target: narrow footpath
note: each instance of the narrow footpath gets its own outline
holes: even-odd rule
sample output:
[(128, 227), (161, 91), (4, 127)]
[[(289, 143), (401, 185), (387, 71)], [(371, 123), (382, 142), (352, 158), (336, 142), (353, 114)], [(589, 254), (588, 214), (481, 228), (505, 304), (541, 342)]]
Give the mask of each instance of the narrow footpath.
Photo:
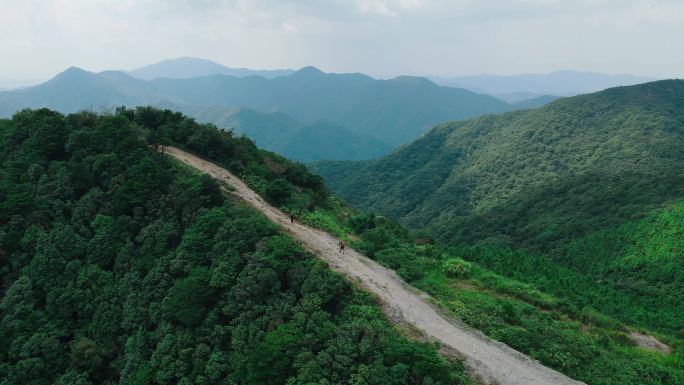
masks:
[(231, 192), (264, 214), (267, 218), (281, 226), (289, 234), (300, 241), (308, 249), (328, 264), (330, 268), (345, 275), (348, 279), (376, 295), (386, 306), (385, 311), (389, 313), (390, 318), (398, 317), (427, 336), (456, 351), (463, 357), (471, 374), (489, 384), (508, 385), (570, 385), (585, 384), (547, 367), (502, 343), (492, 340), (481, 333), (444, 316), (430, 303), (430, 296), (408, 285), (395, 273), (364, 256), (351, 248), (347, 248), (343, 254), (339, 252), (338, 239), (323, 231), (306, 226), (298, 222), (290, 223), (290, 217), (280, 210), (271, 206), (241, 180), (226, 170), (212, 163), (173, 147), (164, 147), (165, 153), (198, 170), (232, 187)]

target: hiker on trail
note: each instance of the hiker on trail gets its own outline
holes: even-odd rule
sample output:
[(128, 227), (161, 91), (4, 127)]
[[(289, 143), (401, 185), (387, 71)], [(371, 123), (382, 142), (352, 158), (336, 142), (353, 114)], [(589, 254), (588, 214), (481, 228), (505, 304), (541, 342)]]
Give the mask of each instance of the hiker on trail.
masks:
[(345, 247), (346, 247), (345, 243), (341, 240), (340, 239), (339, 245), (339, 249), (340, 253), (344, 253)]
[(293, 213), (291, 213), (290, 216), (291, 223), (294, 223), (294, 220), (295, 218)]

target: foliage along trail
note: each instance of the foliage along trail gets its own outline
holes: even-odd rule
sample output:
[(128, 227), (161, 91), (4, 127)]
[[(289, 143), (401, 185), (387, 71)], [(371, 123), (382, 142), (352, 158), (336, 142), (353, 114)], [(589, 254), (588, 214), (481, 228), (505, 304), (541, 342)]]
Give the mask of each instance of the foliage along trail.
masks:
[(265, 202), (261, 197), (238, 178), (223, 168), (176, 148), (164, 146), (164, 152), (208, 175), (233, 187), (232, 192), (265, 215), (270, 220), (278, 224), (320, 258), (328, 263), (332, 269), (341, 273), (376, 295), (386, 306), (386, 311), (392, 316), (399, 315), (403, 321), (415, 327), (429, 337), (455, 350), (466, 359), (466, 364), (474, 375), (489, 383), (504, 385), (550, 385), (583, 384), (541, 364), (504, 344), (492, 340), (478, 332), (459, 325), (456, 321), (445, 319), (429, 302), (429, 296), (407, 285), (395, 273), (348, 247), (342, 255), (339, 250), (339, 241), (328, 233), (309, 227), (297, 222), (291, 224), (289, 216)]

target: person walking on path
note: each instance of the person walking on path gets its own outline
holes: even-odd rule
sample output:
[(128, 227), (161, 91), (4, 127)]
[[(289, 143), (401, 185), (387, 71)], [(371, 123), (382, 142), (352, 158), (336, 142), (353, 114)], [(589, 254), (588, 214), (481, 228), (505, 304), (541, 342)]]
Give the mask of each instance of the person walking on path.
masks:
[(295, 217), (293, 213), (290, 213), (290, 219), (291, 223), (295, 223), (294, 222)]
[(339, 245), (339, 249), (340, 253), (344, 253), (345, 247), (346, 247), (345, 243), (341, 240), (340, 239)]

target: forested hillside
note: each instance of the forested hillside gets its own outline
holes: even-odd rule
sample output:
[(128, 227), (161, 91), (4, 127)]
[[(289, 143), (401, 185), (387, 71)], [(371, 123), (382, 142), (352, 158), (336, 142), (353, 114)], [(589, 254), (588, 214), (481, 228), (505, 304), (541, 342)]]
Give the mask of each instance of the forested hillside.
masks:
[[(679, 384), (684, 377), (684, 366), (677, 337), (665, 335), (660, 337), (675, 349), (668, 355), (645, 351), (627, 337), (632, 328), (591, 308), (598, 291), (578, 292), (587, 302), (585, 307), (564, 293), (552, 296), (524, 283), (503, 277), (464, 259), (478, 260), (498, 271), (497, 265), (474, 250), (438, 248), (425, 234), (415, 234), (382, 217), (351, 211), (331, 197), (320, 180), (303, 167), (257, 149), (251, 142), (168, 111), (140, 108), (104, 116), (82, 113), (66, 116), (45, 110), (23, 112), (0, 122), (2, 154), (0, 188), (0, 247), (2, 294), (0, 305), (0, 384), (102, 384), (110, 382), (141, 384), (239, 383), (244, 384), (322, 383), (407, 384), (468, 383), (461, 366), (443, 361), (431, 346), (410, 342), (388, 325), (371, 299), (325, 268), (258, 214), (222, 195), (214, 181), (196, 174), (154, 151), (150, 143), (173, 144), (219, 162), (239, 175), (272, 203), (296, 214), (302, 222), (328, 230), (374, 259), (396, 270), (407, 281), (433, 295), (443, 310), (553, 368), (590, 384)], [(520, 277), (531, 281), (522, 265)], [(677, 231), (664, 232), (677, 240)]]
[(490, 116), (438, 126), (420, 139), (381, 159), (360, 163), (320, 163), (316, 167), (334, 191), (354, 205), (398, 218), (413, 227), (427, 229), (441, 240), (450, 242), (491, 240), (543, 249), (566, 242), (593, 231), (642, 217), (652, 211), (684, 197), (684, 104), (684, 81), (673, 80), (612, 89), (598, 93), (559, 100), (541, 109), (513, 112), (498, 116)]
[(684, 80), (671, 80), (611, 89), (599, 93), (558, 100), (541, 109), (515, 112), (438, 126), (422, 138), (379, 160), (363, 162), (321, 163), (316, 166), (333, 190), (354, 205), (399, 219), (413, 228), (425, 230), (443, 243), (452, 245), (456, 255), (570, 300), (578, 307), (591, 307), (624, 321), (680, 337), (684, 326), (683, 260), (681, 250), (682, 212), (680, 207), (684, 197)]
[(261, 216), (237, 202), (226, 199), (215, 182), (185, 169), (149, 146), (164, 141), (212, 157), (259, 186), (270, 201), (302, 210), (332, 204), (322, 181), (301, 166), (257, 149), (249, 140), (234, 137), (210, 125), (200, 125), (174, 112), (143, 109), (118, 111), (105, 117), (83, 112), (67, 116), (46, 110), (22, 111), (0, 124), (0, 385), (31, 384), (265, 384), (344, 383), (383, 384), (467, 384), (462, 368), (439, 357), (432, 346), (410, 342), (387, 323), (369, 296), (352, 288), (339, 276), (332, 273)]

